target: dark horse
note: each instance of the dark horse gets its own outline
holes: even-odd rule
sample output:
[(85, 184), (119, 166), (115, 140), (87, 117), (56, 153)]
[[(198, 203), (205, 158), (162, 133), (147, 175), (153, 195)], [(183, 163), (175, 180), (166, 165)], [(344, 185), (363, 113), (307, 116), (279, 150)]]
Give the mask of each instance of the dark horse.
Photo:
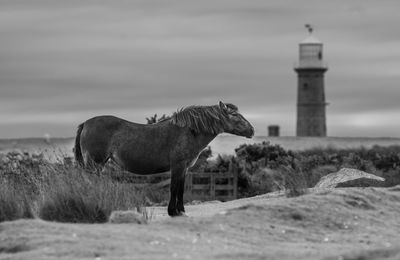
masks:
[(251, 124), (238, 112), (236, 105), (220, 102), (219, 105), (209, 106), (191, 106), (177, 111), (169, 118), (154, 124), (147, 125), (134, 123), (112, 116), (100, 116), (92, 118), (79, 125), (75, 142), (75, 159), (83, 167), (92, 164), (103, 166), (110, 160), (124, 170), (137, 174), (145, 175), (171, 171), (170, 199), (167, 213), (171, 216), (184, 215), (183, 197), (185, 176), (187, 169), (194, 165), (201, 151), (219, 134), (225, 132), (250, 138), (254, 135), (254, 130)]

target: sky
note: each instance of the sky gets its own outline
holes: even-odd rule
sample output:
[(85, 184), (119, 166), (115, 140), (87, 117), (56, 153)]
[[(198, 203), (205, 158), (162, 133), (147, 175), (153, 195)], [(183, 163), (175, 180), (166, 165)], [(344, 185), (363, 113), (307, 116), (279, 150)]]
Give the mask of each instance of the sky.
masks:
[(400, 137), (400, 35), (398, 27), (400, 23), (400, 0), (282, 0), (278, 1), (256, 0), (112, 0), (0, 0), (0, 138), (39, 137), (46, 135), (57, 137), (71, 137), (75, 135), (77, 125), (96, 115), (115, 115), (134, 122), (145, 123), (145, 118), (155, 114), (171, 114), (181, 107), (192, 105), (215, 105), (221, 100), (238, 106), (240, 111), (255, 127), (256, 135), (267, 135), (267, 125), (279, 124), (283, 136), (295, 136), (296, 118), (297, 76), (293, 69), (298, 57), (298, 43), (308, 36), (304, 24), (314, 25), (314, 35), (324, 43), (324, 58), (329, 68), (325, 76), (325, 87), (327, 106), (327, 127), (329, 136), (373, 137)]

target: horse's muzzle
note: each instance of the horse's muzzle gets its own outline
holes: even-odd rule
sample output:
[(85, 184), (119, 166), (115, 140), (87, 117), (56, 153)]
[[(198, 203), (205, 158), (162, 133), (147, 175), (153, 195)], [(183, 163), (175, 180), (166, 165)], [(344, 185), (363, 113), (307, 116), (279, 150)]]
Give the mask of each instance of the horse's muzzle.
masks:
[(248, 133), (247, 135), (246, 133), (246, 137), (248, 138), (252, 138), (254, 135), (254, 129), (252, 126)]

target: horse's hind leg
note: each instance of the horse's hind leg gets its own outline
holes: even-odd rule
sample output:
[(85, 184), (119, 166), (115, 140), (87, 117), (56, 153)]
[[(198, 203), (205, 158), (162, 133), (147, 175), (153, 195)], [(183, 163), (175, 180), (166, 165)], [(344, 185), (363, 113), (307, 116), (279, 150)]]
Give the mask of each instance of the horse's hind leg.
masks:
[[(183, 203), (183, 199), (179, 198), (181, 197), (183, 198), (184, 179), (186, 168), (183, 164), (179, 165), (176, 165), (172, 167), (171, 168), (171, 176), (170, 197), (170, 201), (168, 207), (168, 214), (171, 216), (177, 216), (182, 215), (182, 212), (184, 212)], [(179, 204), (179, 208), (178, 210), (178, 206)]]
[(102, 170), (105, 163), (99, 163), (95, 161), (93, 157), (92, 157), (88, 151), (87, 151), (83, 153), (85, 169), (90, 172), (97, 173), (97, 174), (101, 173)]
[(114, 160), (112, 156), (110, 156), (106, 161), (103, 166), (102, 169), (101, 173), (103, 174), (110, 173), (121, 173), (123, 170), (121, 166)]

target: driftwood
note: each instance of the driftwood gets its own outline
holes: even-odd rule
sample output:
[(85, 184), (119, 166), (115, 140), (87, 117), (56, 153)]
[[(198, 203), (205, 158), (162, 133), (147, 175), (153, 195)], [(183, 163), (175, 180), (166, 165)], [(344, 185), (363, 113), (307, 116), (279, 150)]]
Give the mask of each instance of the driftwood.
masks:
[(338, 184), (353, 180), (366, 178), (364, 179), (370, 179), (380, 181), (385, 181), (385, 179), (383, 178), (360, 170), (348, 168), (343, 168), (337, 172), (333, 173), (327, 175), (322, 177), (318, 183), (313, 187), (316, 188), (335, 188)]

